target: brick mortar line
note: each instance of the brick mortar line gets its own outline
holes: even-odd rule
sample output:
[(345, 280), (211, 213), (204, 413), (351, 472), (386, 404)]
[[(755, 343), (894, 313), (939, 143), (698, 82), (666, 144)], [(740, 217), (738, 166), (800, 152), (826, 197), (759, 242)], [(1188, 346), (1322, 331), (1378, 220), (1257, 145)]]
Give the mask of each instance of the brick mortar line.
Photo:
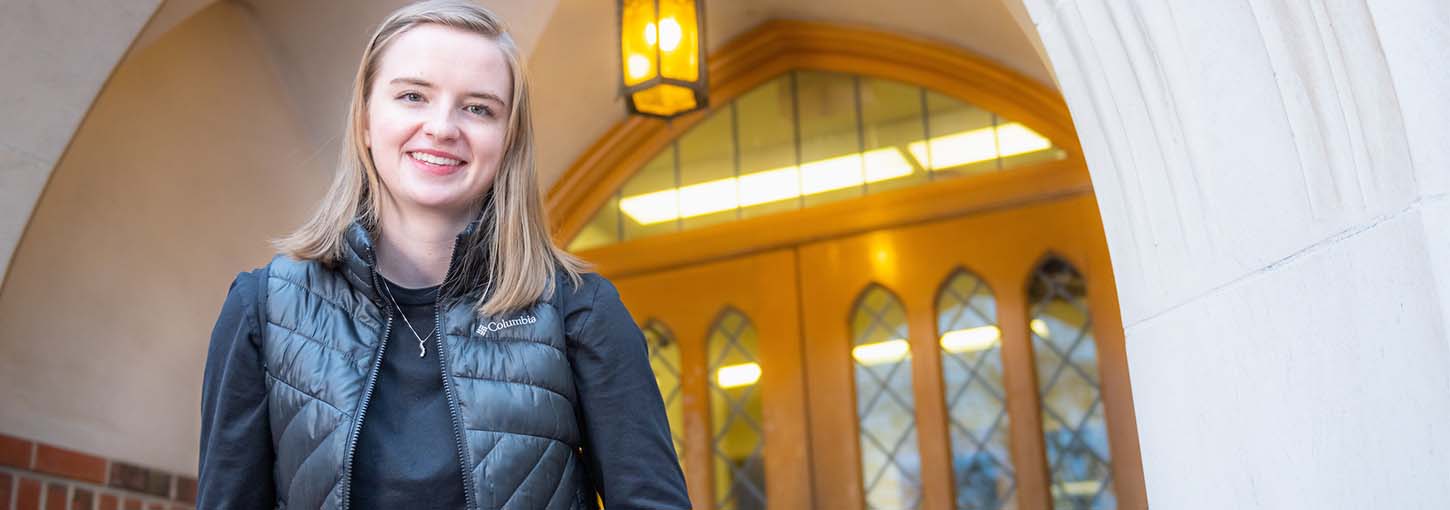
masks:
[[(62, 477), (41, 472), (5, 466), (0, 466), (0, 473), (7, 473), (12, 475), (12, 494), (9, 508), (13, 508), (18, 502), (19, 481), (22, 476), (42, 482), (41, 489), (40, 507), (44, 508), (48, 494), (46, 487), (46, 482), (62, 482), (69, 485), (66, 493), (71, 494), (75, 487), (88, 488), (96, 497), (92, 505), (98, 505), (99, 497), (103, 494), (111, 494), (123, 499), (141, 499), (145, 504), (156, 503), (162, 503), (169, 509), (177, 506), (186, 507), (195, 505), (186, 502), (163, 498), (146, 493), (135, 492), (114, 487), (98, 485), (94, 483)], [(68, 497), (67, 505), (71, 504)]]
[[(28, 458), (25, 467), (0, 465), (0, 471), (8, 471), (30, 473), (42, 475), (47, 479), (56, 479), (69, 481), (75, 483), (117, 490), (127, 494), (145, 494), (149, 499), (161, 498), (168, 502), (186, 505), (186, 502), (178, 499), (183, 479), (196, 481), (194, 477), (182, 473), (128, 462), (26, 438), (0, 433), (0, 437), (4, 437), (28, 443)], [(103, 481), (98, 483), (77, 478), (71, 478), (67, 475), (43, 472), (39, 470), (39, 450), (43, 446), (69, 454), (79, 455), (104, 461)], [(151, 493), (116, 487), (112, 487), (114, 467), (118, 464), (145, 471), (148, 475), (157, 474), (165, 475), (169, 479), (165, 496), (157, 496)]]
[(19, 477), (7, 470), (1, 471), (11, 475), (10, 489), (9, 496), (4, 507), (7, 510), (15, 508), (18, 504), (18, 499)]

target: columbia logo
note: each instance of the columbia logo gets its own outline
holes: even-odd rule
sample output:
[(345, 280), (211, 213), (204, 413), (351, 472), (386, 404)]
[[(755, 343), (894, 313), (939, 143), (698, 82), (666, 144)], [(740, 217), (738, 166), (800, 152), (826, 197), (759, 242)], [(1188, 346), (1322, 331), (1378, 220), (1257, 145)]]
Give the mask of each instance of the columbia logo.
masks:
[(524, 315), (517, 318), (500, 321), (492, 321), (485, 323), (481, 323), (476, 330), (476, 333), (481, 336), (486, 336), (490, 332), (495, 332), (515, 326), (533, 324), (537, 322), (537, 318), (531, 315)]

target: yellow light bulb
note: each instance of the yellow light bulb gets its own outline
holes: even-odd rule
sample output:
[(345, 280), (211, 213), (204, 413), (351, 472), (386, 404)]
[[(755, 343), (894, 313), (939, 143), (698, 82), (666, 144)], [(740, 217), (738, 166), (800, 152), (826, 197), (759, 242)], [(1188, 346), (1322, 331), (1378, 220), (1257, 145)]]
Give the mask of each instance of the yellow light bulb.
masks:
[[(677, 21), (672, 17), (663, 18), (659, 23), (659, 38), (661, 50), (665, 52), (671, 52), (678, 48), (682, 39), (683, 32), (681, 27)], [(654, 32), (650, 29), (647, 33), (647, 39), (653, 39), (648, 32)], [(649, 44), (653, 44), (652, 40)]]
[(628, 57), (627, 61), (628, 71), (630, 78), (635, 80), (643, 78), (647, 76), (651, 73), (651, 63), (645, 56), (638, 54), (633, 54)]

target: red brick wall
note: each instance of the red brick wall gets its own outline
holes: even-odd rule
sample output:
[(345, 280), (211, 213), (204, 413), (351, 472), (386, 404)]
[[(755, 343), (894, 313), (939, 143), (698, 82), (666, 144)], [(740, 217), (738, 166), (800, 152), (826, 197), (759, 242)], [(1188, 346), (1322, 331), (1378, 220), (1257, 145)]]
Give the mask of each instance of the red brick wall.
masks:
[(196, 492), (196, 480), (192, 478), (19, 438), (0, 434), (0, 510), (193, 510)]

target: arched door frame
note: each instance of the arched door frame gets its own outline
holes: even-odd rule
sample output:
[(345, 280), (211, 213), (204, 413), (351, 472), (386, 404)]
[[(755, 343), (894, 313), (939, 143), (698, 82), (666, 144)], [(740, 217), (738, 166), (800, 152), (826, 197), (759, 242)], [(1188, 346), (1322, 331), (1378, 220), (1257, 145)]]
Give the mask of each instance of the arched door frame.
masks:
[[(761, 217), (619, 243), (583, 252), (600, 272), (613, 278), (652, 273), (869, 231), (1062, 198), (1068, 199), (1093, 193), (1079, 141), (1065, 103), (1055, 91), (1017, 73), (955, 47), (879, 31), (814, 22), (776, 20), (768, 22), (729, 43), (710, 57), (711, 107), (670, 121), (636, 116), (621, 121), (587, 149), (554, 185), (547, 198), (557, 242), (565, 245), (587, 224), (593, 214), (648, 160), (730, 101), (787, 72), (803, 70), (830, 71), (886, 79), (917, 86), (975, 105), (1021, 123), (1048, 138), (1066, 154), (1063, 159), (918, 186)], [(1116, 290), (1096, 208), (1089, 206), (1092, 216), (1079, 219), (1091, 247), (1085, 251), (1065, 250), (1062, 256), (1086, 274), (1095, 318), (1101, 318), (1094, 327), (1105, 365), (1112, 367), (1102, 386), (1111, 409), (1110, 425), (1120, 508), (1146, 508), (1135, 421), (1126, 368)], [(1045, 508), (1051, 499), (1043, 472), (1023, 488), (1023, 508)]]
[[(711, 107), (667, 122), (635, 115), (621, 121), (587, 149), (551, 188), (546, 204), (551, 214), (556, 239), (565, 244), (581, 230), (593, 213), (651, 157), (728, 102), (771, 79), (793, 70), (835, 71), (888, 79), (919, 86), (981, 107), (1020, 122), (1048, 138), (1068, 155), (1064, 161), (1082, 167), (1082, 152), (1066, 105), (1055, 91), (1017, 73), (961, 49), (934, 42), (874, 30), (816, 22), (777, 20), (765, 23), (730, 42), (709, 57)], [(1086, 184), (1086, 169), (1082, 168), (1083, 179), (1077, 184)]]

